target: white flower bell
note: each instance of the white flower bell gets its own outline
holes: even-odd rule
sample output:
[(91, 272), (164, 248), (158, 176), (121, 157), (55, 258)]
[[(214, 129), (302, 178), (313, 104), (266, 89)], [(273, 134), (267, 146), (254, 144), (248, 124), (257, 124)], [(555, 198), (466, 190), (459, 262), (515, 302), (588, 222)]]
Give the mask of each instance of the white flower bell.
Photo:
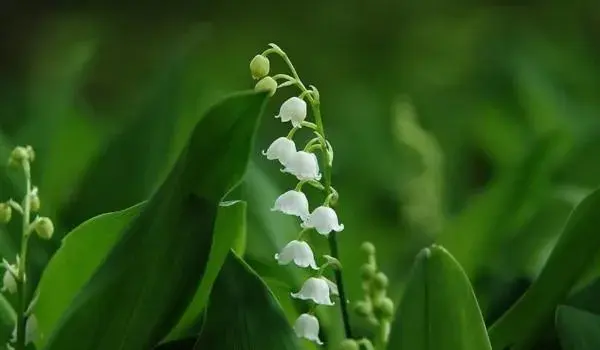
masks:
[[(27, 319), (25, 327), (25, 345), (29, 344), (36, 341), (38, 337), (38, 322), (36, 317), (32, 313)], [(17, 339), (17, 329), (16, 324), (13, 329), (11, 342), (16, 343)]]
[(3, 285), (1, 290), (0, 291), (3, 292), (8, 292), (9, 294), (13, 294), (17, 292), (17, 284), (14, 275), (7, 268), (6, 270), (3, 277)]
[(263, 155), (266, 155), (267, 159), (272, 160), (277, 159), (281, 164), (285, 166), (287, 162), (296, 152), (296, 147), (294, 141), (285, 137), (279, 137), (269, 146), (267, 150), (262, 152)]
[(318, 270), (315, 260), (314, 255), (311, 248), (307, 243), (303, 241), (293, 240), (286, 245), (280, 252), (281, 253), (275, 255), (275, 259), (277, 260), (280, 265), (287, 265), (292, 261), (298, 266), (303, 268), (310, 267), (315, 270)]
[(302, 99), (298, 97), (291, 97), (282, 104), (280, 108), (279, 114), (274, 117), (281, 118), (281, 121), (284, 122), (290, 121), (294, 127), (301, 127), (301, 124), (305, 119), (307, 115), (307, 106), (306, 102)]
[(322, 278), (318, 277), (310, 277), (303, 285), (300, 291), (296, 293), (291, 293), (292, 297), (303, 300), (313, 300), (316, 304), (325, 305), (334, 305), (330, 298), (330, 287), (326, 280)]
[(270, 209), (273, 211), (279, 211), (285, 214), (298, 216), (304, 220), (309, 214), (309, 205), (308, 200), (306, 196), (303, 192), (294, 190), (289, 190), (283, 194), (278, 197), (275, 202), (273, 208)]
[(286, 167), (281, 171), (294, 175), (297, 179), (301, 181), (306, 180), (317, 180), (317, 181), (321, 179), (321, 175), (319, 172), (319, 166), (317, 158), (315, 154), (303, 151), (299, 151), (290, 156), (285, 165)]
[(322, 277), (326, 282), (327, 283), (331, 294), (335, 296), (339, 296), (339, 291), (337, 285), (332, 281), (324, 277)]
[(298, 337), (307, 339), (316, 343), (321, 346), (323, 343), (319, 338), (319, 328), (320, 328), (318, 319), (314, 316), (309, 314), (303, 313), (305, 314), (301, 314), (295, 322), (293, 329)]
[(341, 232), (344, 228), (344, 225), (339, 223), (337, 215), (335, 211), (331, 207), (320, 206), (313, 211), (304, 221), (301, 225), (304, 228), (313, 228), (320, 234), (328, 236), (331, 231)]

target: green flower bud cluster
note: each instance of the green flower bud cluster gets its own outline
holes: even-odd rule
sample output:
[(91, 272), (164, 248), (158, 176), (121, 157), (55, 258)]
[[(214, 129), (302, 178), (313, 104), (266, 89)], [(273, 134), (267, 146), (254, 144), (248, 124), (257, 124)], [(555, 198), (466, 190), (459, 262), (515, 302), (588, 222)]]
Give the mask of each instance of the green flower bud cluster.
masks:
[(270, 96), (274, 95), (277, 89), (278, 85), (276, 81), (273, 77), (269, 76), (270, 68), (270, 62), (268, 58), (265, 54), (257, 54), (251, 61), (249, 66), (251, 74), (253, 79), (258, 80), (255, 86), (255, 91), (268, 91)]
[[(0, 203), (0, 223), (6, 224), (11, 221), (14, 212), (21, 215), (23, 219), (20, 255), (14, 256), (15, 262), (11, 263), (4, 258), (0, 267), (4, 267), (4, 271), (1, 292), (12, 294), (19, 293), (19, 300), (25, 300), (24, 294), (27, 289), (26, 262), (29, 238), (34, 234), (45, 240), (51, 239), (55, 229), (52, 220), (47, 217), (38, 216), (33, 219), (32, 214), (40, 211), (41, 203), (37, 187), (32, 185), (31, 172), (31, 164), (35, 159), (35, 152), (31, 146), (18, 146), (12, 151), (8, 160), (9, 165), (16, 168), (20, 168), (25, 179), (25, 192), (21, 202), (17, 202), (11, 199), (6, 202)], [(17, 336), (6, 345), (7, 348), (23, 348), (28, 342), (29, 337), (35, 332), (35, 315), (31, 313), (32, 307), (36, 299), (34, 299), (28, 307), (24, 302), (18, 304), (15, 332), (22, 336)], [(20, 338), (21, 343), (16, 345)], [(25, 344), (22, 343), (25, 338)]]
[(382, 336), (377, 339), (378, 343), (387, 342), (387, 338), (389, 334), (389, 328), (395, 312), (395, 307), (394, 303), (387, 295), (387, 289), (389, 285), (389, 280), (386, 274), (378, 269), (376, 258), (376, 250), (374, 245), (370, 242), (363, 242), (361, 246), (361, 250), (367, 257), (367, 261), (360, 268), (364, 298), (354, 303), (354, 311), (356, 315), (364, 319), (374, 327), (380, 328), (378, 333)]

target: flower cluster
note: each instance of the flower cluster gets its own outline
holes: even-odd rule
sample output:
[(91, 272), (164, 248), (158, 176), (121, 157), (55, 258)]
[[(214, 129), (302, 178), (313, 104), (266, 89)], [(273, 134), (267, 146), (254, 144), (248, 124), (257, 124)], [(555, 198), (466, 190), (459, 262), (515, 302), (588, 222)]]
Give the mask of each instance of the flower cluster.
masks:
[[(308, 268), (315, 271), (314, 275), (306, 280), (298, 292), (291, 293), (292, 298), (310, 301), (314, 304), (310, 312), (301, 314), (295, 322), (294, 329), (298, 337), (304, 338), (322, 345), (319, 335), (319, 321), (314, 315), (314, 306), (323, 305), (328, 306), (335, 305), (330, 296), (339, 295), (338, 286), (322, 275), (327, 266), (340, 267), (339, 261), (334, 257), (324, 255), (325, 261), (319, 268), (311, 247), (303, 238), (310, 230), (327, 237), (334, 232), (341, 232), (345, 226), (339, 222), (336, 211), (331, 207), (338, 200), (338, 195), (330, 182), (330, 170), (333, 152), (331, 145), (325, 138), (319, 107), (319, 93), (313, 85), (308, 90), (300, 80), (288, 57), (278, 46), (271, 44), (271, 48), (253, 58), (250, 64), (250, 69), (254, 79), (260, 79), (256, 85), (255, 90), (268, 90), (272, 96), (276, 89), (285, 86), (298, 86), (300, 95), (288, 98), (281, 106), (276, 116), (282, 123), (291, 123), (291, 129), (287, 136), (277, 137), (262, 154), (269, 160), (276, 160), (282, 165), (282, 172), (294, 176), (298, 181), (297, 186), (280, 195), (270, 210), (298, 217), (301, 229), (298, 238), (286, 244), (274, 257), (280, 265), (294, 264), (301, 268)], [(281, 74), (269, 77), (270, 64), (267, 55), (276, 54), (283, 58), (292, 72), (292, 76)], [(324, 192), (325, 196), (324, 202), (311, 211), (308, 199), (302, 189), (305, 183)], [(294, 141), (295, 132), (304, 128), (312, 130), (317, 137), (312, 138), (300, 151)], [(308, 104), (310, 104), (315, 120), (315, 124), (307, 121)], [(323, 158), (324, 174), (322, 174), (315, 151), (319, 151)], [(284, 80), (278, 85), (277, 80)]]
[[(29, 239), (34, 233), (41, 238), (47, 240), (52, 238), (54, 231), (54, 225), (49, 218), (38, 216), (31, 221), (31, 214), (38, 212), (41, 204), (37, 187), (32, 186), (30, 167), (35, 158), (35, 152), (31, 146), (23, 147), (19, 146), (13, 150), (9, 159), (9, 166), (21, 168), (25, 176), (25, 194), (21, 203), (12, 200), (0, 204), (0, 222), (6, 224), (10, 222), (15, 211), (21, 215), (23, 219), (20, 255), (16, 255), (14, 264), (9, 263), (6, 259), (2, 259), (2, 266), (5, 270), (0, 291), (9, 294), (18, 294), (17, 322), (13, 331), (11, 343), (21, 350), (28, 344), (34, 342), (37, 336), (37, 320), (32, 311), (36, 297), (27, 306), (26, 295), (26, 284), (27, 280), (26, 269), (26, 261)], [(6, 344), (7, 349), (13, 349), (12, 344)]]

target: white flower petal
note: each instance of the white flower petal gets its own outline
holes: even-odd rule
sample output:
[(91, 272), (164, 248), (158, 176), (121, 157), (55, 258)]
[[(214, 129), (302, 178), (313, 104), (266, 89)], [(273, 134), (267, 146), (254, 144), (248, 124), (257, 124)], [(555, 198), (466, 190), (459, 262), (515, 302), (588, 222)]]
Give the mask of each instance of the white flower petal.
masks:
[(319, 330), (320, 328), (318, 319), (314, 316), (309, 314), (303, 313), (305, 314), (301, 314), (295, 322), (293, 327), (295, 332), (298, 337), (307, 339), (316, 343), (321, 346), (323, 343), (319, 338)]
[(291, 121), (294, 127), (301, 127), (301, 124), (305, 119), (307, 115), (307, 105), (305, 101), (297, 97), (291, 97), (282, 104), (280, 108), (279, 114), (274, 117), (281, 118), (281, 122), (286, 122)]
[(313, 252), (311, 248), (308, 243), (303, 241), (293, 240), (286, 245), (279, 253), (275, 255), (275, 259), (277, 260), (280, 265), (286, 265), (293, 261), (296, 265), (303, 268), (310, 267), (315, 270), (318, 270), (315, 260)]
[(273, 141), (266, 151), (263, 151), (262, 154), (266, 156), (268, 160), (273, 160), (277, 159), (284, 166), (290, 158), (296, 153), (296, 147), (294, 141), (285, 137), (280, 137)]
[(339, 296), (339, 291), (337, 285), (332, 281), (324, 277), (322, 277), (326, 282), (327, 283), (331, 294), (337, 296)]
[(274, 211), (279, 211), (285, 214), (298, 216), (303, 219), (307, 217), (309, 213), (309, 205), (308, 200), (306, 196), (303, 192), (294, 190), (290, 190), (279, 196), (276, 200), (272, 209), (270, 210)]
[(38, 322), (36, 317), (32, 314), (27, 318), (25, 330), (25, 342), (26, 346), (28, 344), (36, 341), (38, 337)]
[(337, 215), (334, 209), (330, 208), (331, 207), (320, 206), (313, 211), (304, 221), (301, 225), (304, 228), (313, 228), (320, 234), (324, 235), (328, 235), (332, 231), (340, 232), (344, 229), (344, 225), (339, 223)]
[(327, 283), (323, 278), (315, 277), (310, 277), (303, 285), (300, 291), (296, 293), (291, 293), (292, 297), (303, 300), (311, 300), (317, 304), (324, 305), (334, 305), (330, 298), (330, 289)]
[(304, 151), (299, 151), (290, 156), (290, 157), (285, 165), (286, 166), (283, 170), (283, 172), (289, 173), (295, 176), (299, 181), (308, 180), (317, 180), (317, 181), (321, 179), (321, 175), (319, 172), (319, 168), (318, 161), (316, 157), (313, 153), (309, 153)]
[(13, 294), (17, 292), (17, 283), (13, 274), (7, 269), (4, 274), (3, 277), (3, 285), (1, 290), (0, 291), (4, 292), (8, 292), (9, 294)]

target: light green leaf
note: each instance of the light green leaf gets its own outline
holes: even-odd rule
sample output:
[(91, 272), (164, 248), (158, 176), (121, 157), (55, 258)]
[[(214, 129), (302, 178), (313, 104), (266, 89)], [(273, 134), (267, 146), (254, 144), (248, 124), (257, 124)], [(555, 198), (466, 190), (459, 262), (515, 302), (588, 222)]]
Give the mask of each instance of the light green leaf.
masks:
[(566, 226), (551, 253), (544, 267), (537, 278), (527, 291), (490, 329), (489, 334), (494, 348), (502, 349), (508, 346), (517, 346), (517, 349), (527, 349), (530, 342), (534, 340), (538, 332), (545, 323), (551, 320), (556, 305), (563, 301), (577, 281), (589, 267), (600, 250), (600, 236), (597, 231), (600, 226), (600, 190), (596, 190), (582, 201), (574, 210), (570, 216)]
[(222, 237), (213, 236), (218, 207), (224, 194), (239, 183), (245, 171), (258, 120), (265, 102), (265, 94), (249, 92), (231, 96), (209, 110), (196, 126), (189, 142), (166, 180), (123, 233), (104, 261), (77, 295), (48, 338), (45, 349), (50, 350), (122, 349), (145, 350), (155, 345), (169, 333), (189, 304), (207, 272), (211, 247), (219, 245)]
[(410, 350), (492, 350), (478, 303), (468, 278), (458, 263), (444, 248), (434, 245), (421, 251), (417, 258), (399, 309), (398, 315), (393, 325), (388, 349)]
[(557, 308), (556, 315), (556, 326), (560, 340), (561, 345), (563, 350), (595, 350), (600, 349), (600, 316), (569, 306), (561, 305)]

